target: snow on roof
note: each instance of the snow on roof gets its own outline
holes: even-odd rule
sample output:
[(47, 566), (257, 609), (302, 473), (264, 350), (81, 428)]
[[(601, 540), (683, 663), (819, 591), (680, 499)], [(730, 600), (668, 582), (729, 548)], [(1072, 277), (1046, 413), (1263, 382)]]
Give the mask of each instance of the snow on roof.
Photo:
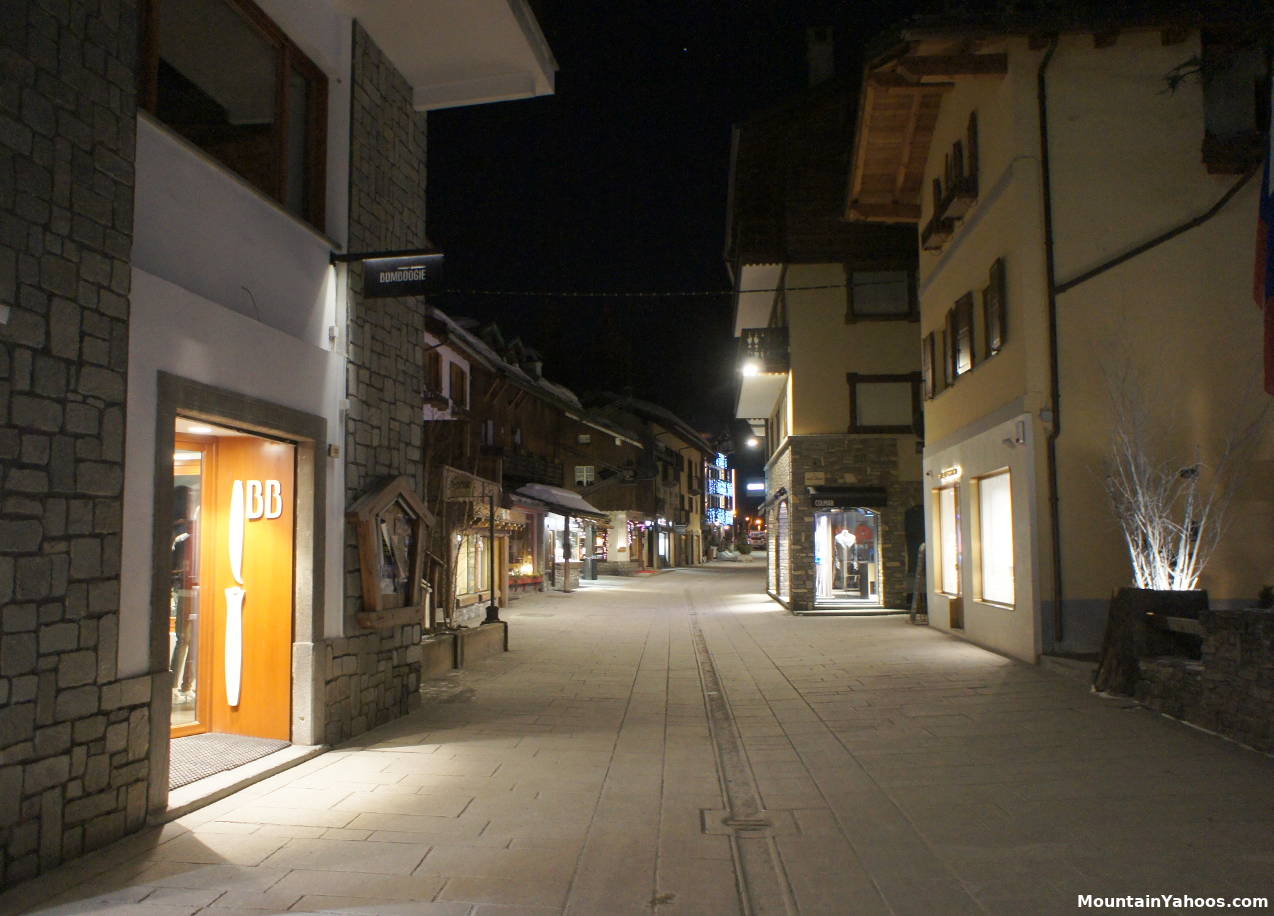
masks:
[(594, 507), (574, 491), (543, 484), (530, 483), (522, 486), (513, 492), (512, 496), (541, 503), (550, 508), (561, 510), (573, 515), (592, 516), (608, 518), (608, 514)]
[(479, 357), (489, 368), (515, 377), (523, 384), (534, 388), (538, 388), (550, 397), (563, 402), (572, 407), (582, 410), (582, 406), (576, 394), (566, 387), (543, 378), (533, 376), (521, 368), (506, 361), (476, 333), (464, 326), (472, 320), (461, 318), (453, 318), (436, 307), (431, 307), (432, 313), (447, 325), (448, 333), (462, 343), (465, 348)]

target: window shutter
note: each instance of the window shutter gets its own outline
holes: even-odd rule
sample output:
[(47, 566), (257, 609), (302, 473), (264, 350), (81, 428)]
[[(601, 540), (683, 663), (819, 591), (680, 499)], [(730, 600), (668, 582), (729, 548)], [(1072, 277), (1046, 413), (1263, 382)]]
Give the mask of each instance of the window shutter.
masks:
[(1000, 352), (1004, 344), (1006, 324), (1005, 320), (1006, 302), (1005, 285), (1006, 281), (1004, 263), (1003, 259), (997, 259), (992, 265), (989, 272), (989, 284), (984, 293), (984, 315), (986, 330), (986, 348), (988, 356)]
[(966, 293), (956, 303), (954, 309), (955, 337), (955, 356), (954, 375), (959, 376), (971, 370), (974, 366), (973, 293)]
[(935, 345), (935, 334), (931, 332), (922, 339), (922, 355), (923, 395), (926, 400), (931, 399), (935, 396), (936, 392), (934, 369)]
[(978, 168), (979, 164), (978, 157), (979, 153), (978, 144), (978, 128), (976, 111), (972, 111), (969, 116), (967, 130), (967, 176), (972, 180), (974, 193), (977, 193)]
[(943, 370), (943, 382), (944, 388), (950, 387), (954, 381), (955, 377), (954, 369), (955, 361), (954, 353), (955, 345), (954, 309), (951, 309), (946, 313), (942, 338)]

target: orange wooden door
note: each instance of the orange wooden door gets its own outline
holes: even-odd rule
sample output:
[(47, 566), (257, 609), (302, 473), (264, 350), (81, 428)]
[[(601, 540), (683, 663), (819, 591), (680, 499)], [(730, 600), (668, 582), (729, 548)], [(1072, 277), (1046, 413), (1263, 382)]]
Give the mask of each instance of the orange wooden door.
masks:
[[(212, 540), (212, 575), (205, 579), (204, 604), (213, 606), (209, 678), (212, 731), (286, 740), (290, 740), (295, 506), (295, 446), (249, 436), (219, 437), (214, 468), (209, 468), (215, 480), (215, 519), (208, 519), (207, 534)], [(227, 589), (242, 588), (242, 645), (239, 702), (232, 707), (227, 699), (227, 628), (231, 615)], [(230, 544), (231, 506), (237, 480), (245, 499), (242, 557), (238, 581), (232, 569)]]

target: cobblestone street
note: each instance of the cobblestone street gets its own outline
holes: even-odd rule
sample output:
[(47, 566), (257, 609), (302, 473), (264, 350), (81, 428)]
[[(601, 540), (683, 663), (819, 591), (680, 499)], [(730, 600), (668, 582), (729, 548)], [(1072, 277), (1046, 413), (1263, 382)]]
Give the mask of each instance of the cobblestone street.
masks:
[(146, 916), (280, 912), (423, 914), (851, 913), (856, 914), (1071, 913), (1080, 896), (1274, 897), (1274, 760), (1120, 701), (1093, 696), (1079, 681), (1003, 658), (900, 618), (792, 617), (762, 595), (763, 564), (752, 561), (629, 579), (606, 578), (571, 595), (530, 595), (509, 609), (511, 652), (427, 685), (421, 710), (203, 809), (79, 859), (0, 896), (2, 913), (134, 913)]

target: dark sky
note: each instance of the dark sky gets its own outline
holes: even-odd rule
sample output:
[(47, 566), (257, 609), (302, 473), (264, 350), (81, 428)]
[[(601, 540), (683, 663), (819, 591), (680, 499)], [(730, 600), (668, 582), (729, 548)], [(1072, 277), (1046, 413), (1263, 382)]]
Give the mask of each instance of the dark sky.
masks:
[[(828, 0), (643, 0), (637, 3), (588, 0), (544, 0), (533, 5), (560, 67), (555, 96), (430, 113), (428, 237), (446, 253), (446, 286), (456, 289), (641, 292), (727, 289), (730, 281), (722, 260), (731, 126), (806, 85), (805, 26), (840, 24), (838, 39), (846, 49), (899, 18), (902, 3)], [(449, 293), (436, 300), (449, 314), (497, 321), (507, 338), (518, 336), (545, 356), (545, 375), (579, 392), (632, 387), (635, 394), (669, 407), (710, 434), (729, 427), (735, 391), (731, 300), (727, 297), (600, 298), (489, 296)]]

